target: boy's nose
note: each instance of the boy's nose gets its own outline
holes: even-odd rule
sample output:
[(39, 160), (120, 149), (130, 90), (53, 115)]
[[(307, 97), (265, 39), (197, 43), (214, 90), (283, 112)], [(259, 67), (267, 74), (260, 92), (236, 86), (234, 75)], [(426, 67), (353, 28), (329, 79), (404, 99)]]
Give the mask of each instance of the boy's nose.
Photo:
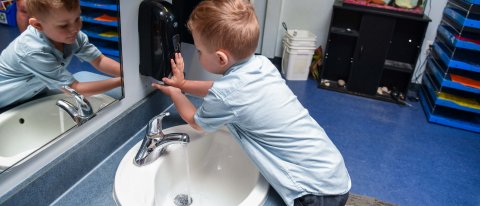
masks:
[(78, 33), (80, 31), (81, 27), (77, 26), (73, 26), (71, 27), (70, 27), (69, 31), (71, 34), (76, 33)]
[(77, 33), (81, 30), (82, 24), (82, 22), (77, 22), (79, 23), (73, 24), (70, 28), (70, 32), (73, 33)]

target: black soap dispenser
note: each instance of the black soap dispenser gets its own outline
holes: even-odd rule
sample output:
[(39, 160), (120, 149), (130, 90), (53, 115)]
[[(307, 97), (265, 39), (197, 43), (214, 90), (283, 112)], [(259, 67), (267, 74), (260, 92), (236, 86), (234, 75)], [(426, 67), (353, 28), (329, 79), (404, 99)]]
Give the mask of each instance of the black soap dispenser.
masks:
[(178, 29), (179, 25), (173, 11), (173, 7), (170, 3), (163, 0), (145, 0), (139, 5), (138, 27), (140, 51), (140, 74), (147, 76), (150, 76), (160, 81), (164, 77), (169, 77), (171, 74), (171, 68), (170, 59), (174, 59), (174, 54), (180, 51), (180, 35)]

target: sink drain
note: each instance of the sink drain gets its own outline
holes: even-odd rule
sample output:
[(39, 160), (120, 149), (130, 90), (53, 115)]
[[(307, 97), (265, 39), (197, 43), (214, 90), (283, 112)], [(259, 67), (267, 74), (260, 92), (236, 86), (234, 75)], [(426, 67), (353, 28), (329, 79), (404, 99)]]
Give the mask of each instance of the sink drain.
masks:
[(176, 196), (175, 196), (174, 200), (174, 204), (177, 206), (188, 206), (192, 204), (193, 200), (189, 195), (185, 194), (180, 194)]

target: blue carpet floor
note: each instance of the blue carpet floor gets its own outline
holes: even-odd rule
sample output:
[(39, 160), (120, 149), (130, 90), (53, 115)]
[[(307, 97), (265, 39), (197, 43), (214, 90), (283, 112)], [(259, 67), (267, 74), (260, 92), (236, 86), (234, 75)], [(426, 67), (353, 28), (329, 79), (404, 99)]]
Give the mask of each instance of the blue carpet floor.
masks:
[(312, 80), (306, 81), (289, 81), (288, 84), (305, 107), (309, 109), (310, 113), (326, 131), (343, 155), (352, 180), (352, 187), (351, 192), (376, 198), (388, 202), (404, 206), (414, 206), (427, 205), (438, 206), (443, 205), (476, 206), (480, 205), (480, 134), (435, 124), (429, 123), (419, 102), (410, 102), (412, 107), (405, 106), (317, 88), (316, 82)]

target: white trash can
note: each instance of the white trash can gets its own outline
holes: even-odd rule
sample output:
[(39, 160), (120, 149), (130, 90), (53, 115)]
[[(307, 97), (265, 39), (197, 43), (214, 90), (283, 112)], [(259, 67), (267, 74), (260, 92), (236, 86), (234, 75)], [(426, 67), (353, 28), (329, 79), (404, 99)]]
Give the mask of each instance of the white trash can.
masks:
[(284, 36), (283, 40), (293, 46), (316, 47), (316, 35), (308, 31), (304, 30), (288, 30), (286, 34)]
[(314, 52), (316, 48), (316, 36), (311, 33), (311, 32), (303, 30), (288, 30), (283, 39), (282, 71), (282, 72), (287, 80), (308, 80), (309, 70)]

